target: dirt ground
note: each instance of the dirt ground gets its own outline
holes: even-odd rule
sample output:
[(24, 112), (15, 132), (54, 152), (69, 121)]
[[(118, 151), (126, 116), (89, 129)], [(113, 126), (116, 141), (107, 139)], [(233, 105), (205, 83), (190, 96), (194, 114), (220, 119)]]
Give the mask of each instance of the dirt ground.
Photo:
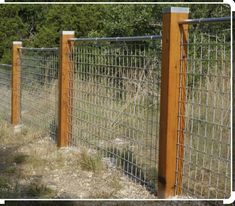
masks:
[[(113, 167), (110, 167), (109, 162), (105, 159), (101, 159), (101, 162), (97, 161), (87, 161), (84, 157), (84, 151), (74, 148), (58, 149), (53, 141), (49, 138), (42, 135), (38, 132), (23, 129), (21, 133), (14, 134), (11, 126), (6, 121), (0, 121), (0, 199), (7, 199), (91, 199), (120, 199), (117, 201), (76, 201), (65, 201), (61, 202), (47, 201), (34, 202), (30, 201), (19, 202), (6, 201), (5, 205), (56, 205), (80, 206), (87, 205), (91, 205), (124, 206), (128, 205), (139, 206), (146, 205), (150, 206), (163, 205), (222, 205), (222, 201), (212, 202), (206, 201), (202, 202), (190, 201), (157, 201), (157, 197), (152, 194), (142, 186), (137, 183), (135, 183), (126, 176), (122, 174)], [(129, 199), (154, 199), (150, 201), (132, 201)]]
[(139, 184), (134, 182), (115, 168), (111, 167), (107, 159), (103, 158), (99, 160), (94, 159), (90, 161), (90, 154), (86, 151), (84, 160), (84, 151), (71, 147), (63, 149), (58, 149), (52, 139), (42, 135), (38, 132), (23, 129), (21, 133), (14, 134), (12, 127), (7, 123), (1, 120), (0, 125), (0, 194), (1, 198), (40, 198), (87, 199), (91, 198), (96, 199), (147, 199), (156, 199), (157, 197), (152, 194), (144, 187)]

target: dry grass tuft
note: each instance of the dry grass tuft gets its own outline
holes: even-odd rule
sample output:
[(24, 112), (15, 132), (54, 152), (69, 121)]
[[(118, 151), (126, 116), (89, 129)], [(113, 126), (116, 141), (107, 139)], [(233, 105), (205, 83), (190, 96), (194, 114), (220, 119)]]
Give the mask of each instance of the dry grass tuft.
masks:
[(40, 198), (50, 198), (54, 196), (55, 195), (53, 190), (45, 185), (45, 184), (40, 181), (36, 181), (32, 182), (29, 186), (27, 190), (27, 195), (31, 197)]
[(103, 168), (103, 163), (101, 157), (97, 155), (91, 155), (86, 151), (88, 150), (83, 150), (80, 155), (79, 162), (80, 165), (83, 170), (91, 171), (95, 173), (99, 173), (103, 170), (104, 166)]
[(21, 164), (26, 162), (29, 157), (28, 155), (24, 154), (17, 154), (14, 159), (14, 162), (17, 164)]

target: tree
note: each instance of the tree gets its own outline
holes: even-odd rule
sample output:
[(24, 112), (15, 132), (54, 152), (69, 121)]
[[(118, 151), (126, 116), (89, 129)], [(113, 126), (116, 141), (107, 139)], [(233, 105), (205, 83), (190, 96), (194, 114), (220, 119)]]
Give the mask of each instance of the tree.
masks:
[[(58, 47), (60, 32), (64, 30), (71, 30), (75, 31), (77, 37), (90, 37), (113, 36), (126, 36), (145, 35), (160, 34), (162, 29), (162, 9), (173, 5), (1, 5), (0, 10), (0, 62), (10, 63), (11, 59), (11, 54), (10, 50), (12, 41), (23, 41), (23, 45), (29, 47)], [(190, 18), (216, 17), (221, 16), (227, 16), (231, 14), (229, 8), (223, 5), (198, 5), (176, 5), (179, 6), (190, 7)], [(204, 26), (204, 30), (215, 29), (208, 24)], [(222, 24), (217, 25), (216, 29), (222, 29), (224, 25)]]

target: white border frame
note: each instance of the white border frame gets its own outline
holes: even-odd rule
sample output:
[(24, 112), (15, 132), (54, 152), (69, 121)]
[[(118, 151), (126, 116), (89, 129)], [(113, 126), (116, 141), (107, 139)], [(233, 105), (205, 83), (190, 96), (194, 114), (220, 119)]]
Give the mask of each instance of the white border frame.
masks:
[(231, 112), (230, 116), (231, 122), (231, 174), (231, 194), (230, 198), (226, 199), (186, 199), (178, 198), (174, 197), (170, 199), (0, 199), (0, 205), (5, 203), (5, 201), (49, 201), (47, 202), (54, 201), (82, 201), (87, 202), (98, 201), (96, 202), (104, 201), (109, 202), (114, 201), (112, 202), (127, 201), (125, 202), (132, 201), (138, 201), (136, 202), (143, 201), (147, 202), (170, 201), (223, 201), (223, 204), (232, 204), (235, 200), (235, 191), (232, 190), (233, 173), (232, 168), (233, 170), (233, 157), (232, 153), (233, 149), (233, 137), (232, 124), (233, 118), (232, 120), (233, 106), (233, 92), (232, 94), (233, 82), (233, 31), (232, 33), (233, 25), (232, 19), (233, 15), (233, 10), (235, 13), (235, 2), (232, 0), (223, 0), (223, 2), (5, 2), (5, 0), (0, 0), (0, 7), (2, 3), (3, 4), (9, 4), (7, 5), (13, 4), (17, 5), (17, 4), (21, 5), (28, 4), (34, 4), (38, 5), (47, 4), (67, 5), (65, 4), (90, 5), (90, 4), (97, 5), (104, 4), (108, 5), (112, 4), (113, 5), (121, 4), (126, 5), (132, 4), (143, 5), (143, 4), (148, 5), (154, 5), (158, 4), (165, 5), (175, 5), (182, 4), (180, 5), (202, 4), (208, 4), (206, 5), (212, 4), (223, 5), (227, 4), (230, 8), (231, 20), (231, 29), (230, 27), (231, 33), (231, 80), (230, 78), (231, 84)]

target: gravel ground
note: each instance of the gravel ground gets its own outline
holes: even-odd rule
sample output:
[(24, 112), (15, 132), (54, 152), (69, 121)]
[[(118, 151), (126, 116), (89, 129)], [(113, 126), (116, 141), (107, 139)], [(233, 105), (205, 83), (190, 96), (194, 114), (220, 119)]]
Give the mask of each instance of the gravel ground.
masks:
[[(103, 167), (101, 171), (88, 171), (82, 168), (79, 163), (81, 160), (81, 152), (78, 148), (70, 147), (71, 148), (58, 149), (53, 141), (48, 137), (40, 135), (40, 132), (33, 132), (29, 130), (23, 130), (21, 134), (13, 134), (12, 129), (6, 122), (0, 122), (0, 198), (21, 199), (50, 199), (48, 198), (58, 199), (117, 199), (117, 201), (94, 201), (44, 202), (6, 202), (6, 205), (64, 205), (73, 206), (77, 205), (100, 206), (104, 205), (111, 206), (127, 206), (125, 205), (137, 206), (148, 205), (146, 206), (165, 205), (222, 205), (222, 202), (216, 201), (205, 201), (201, 202), (191, 201), (158, 201), (156, 196), (152, 194), (145, 188), (139, 184), (134, 182), (124, 175), (119, 172), (108, 158), (103, 158), (102, 163)], [(151, 201), (130, 201), (130, 199), (151, 199)]]
[(114, 167), (110, 166), (111, 162), (106, 158), (102, 159), (102, 171), (89, 171), (82, 169), (79, 163), (81, 151), (77, 148), (72, 148), (58, 149), (55, 144), (50, 138), (41, 136), (40, 133), (36, 134), (25, 130), (21, 134), (15, 135), (12, 132), (10, 126), (5, 125), (1, 125), (1, 138), (0, 149), (1, 159), (0, 169), (3, 173), (1, 177), (8, 180), (7, 184), (9, 185), (8, 192), (1, 194), (11, 198), (38, 198), (89, 199), (89, 198), (96, 199), (156, 199), (157, 197), (152, 194), (144, 187), (139, 184), (132, 181), (125, 175), (120, 172)]

